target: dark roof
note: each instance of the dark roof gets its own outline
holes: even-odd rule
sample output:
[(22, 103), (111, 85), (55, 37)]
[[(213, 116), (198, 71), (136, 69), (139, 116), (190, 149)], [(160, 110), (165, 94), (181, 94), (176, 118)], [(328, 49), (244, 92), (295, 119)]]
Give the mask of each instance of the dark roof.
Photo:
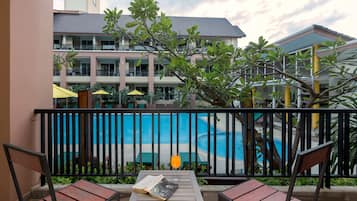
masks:
[[(238, 26), (233, 26), (227, 19), (223, 18), (214, 18), (192, 17), (170, 17), (172, 21), (173, 29), (175, 31), (180, 35), (187, 35), (186, 29), (194, 25), (198, 25), (198, 29), (201, 36), (214, 37), (235, 37), (240, 38), (246, 36)], [(95, 14), (81, 13), (77, 14), (59, 13), (54, 13), (54, 33), (66, 33), (89, 34), (102, 34), (102, 28), (105, 24), (104, 19), (104, 14)], [(128, 21), (132, 21), (132, 18), (128, 15), (122, 15), (119, 20), (119, 24), (124, 27)]]
[(353, 37), (343, 34), (327, 28), (323, 26), (315, 24), (311, 26), (293, 34), (286, 37), (275, 42), (275, 44), (282, 48), (284, 52), (290, 52), (308, 47), (309, 47), (315, 44), (318, 44), (325, 41), (331, 41), (335, 40), (339, 37), (346, 41), (349, 41), (354, 39)]

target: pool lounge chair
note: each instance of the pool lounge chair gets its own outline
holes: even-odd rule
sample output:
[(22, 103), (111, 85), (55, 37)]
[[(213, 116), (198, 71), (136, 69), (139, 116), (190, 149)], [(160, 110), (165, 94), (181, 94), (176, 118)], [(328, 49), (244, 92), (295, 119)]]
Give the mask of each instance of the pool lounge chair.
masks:
[[(141, 156), (141, 161), (143, 164), (144, 165), (148, 165), (152, 166), (153, 164), (157, 165), (158, 161), (158, 153), (146, 152), (141, 152), (143, 153), (138, 153), (138, 155), (136, 157), (136, 163), (140, 163), (140, 158)], [(152, 160), (152, 158), (154, 158), (154, 163)]]
[[(181, 152), (179, 153), (181, 160), (181, 169), (185, 169), (183, 168), (189, 167), (189, 156), (190, 156), (189, 152)], [(208, 168), (208, 162), (206, 161), (202, 161), (198, 153), (197, 156), (197, 168), (199, 172), (204, 166), (207, 170)], [(194, 167), (196, 163), (195, 159), (196, 155), (194, 152), (191, 152), (191, 167)]]
[(258, 201), (262, 200), (267, 201), (274, 201), (283, 200), (288, 201), (292, 200), (294, 201), (298, 201), (298, 199), (292, 197), (293, 190), (295, 183), (297, 175), (302, 173), (316, 165), (322, 165), (319, 174), (319, 179), (317, 183), (315, 192), (313, 200), (316, 201), (318, 200), (319, 193), (323, 178), (327, 165), (330, 155), (333, 144), (331, 141), (324, 144), (315, 147), (305, 151), (298, 153), (297, 156), (289, 187), (287, 194), (270, 187), (264, 184), (253, 179), (247, 181), (233, 187), (218, 194), (218, 201), (229, 201), (233, 200), (238, 201), (243, 200)]
[(119, 193), (115, 191), (93, 183), (83, 180), (78, 181), (68, 186), (61, 189), (57, 192), (55, 192), (51, 178), (50, 170), (47, 162), (46, 155), (42, 153), (39, 153), (28, 150), (9, 144), (3, 144), (3, 146), (8, 163), (11, 174), (15, 187), (17, 195), (19, 201), (24, 201), (15, 169), (14, 164), (16, 164), (39, 173), (45, 177), (48, 185), (50, 195), (46, 197), (41, 199), (41, 201), (71, 200), (85, 201), (92, 200), (119, 201), (120, 197)]
[[(136, 155), (135, 162), (137, 166), (141, 164), (142, 163), (143, 167), (144, 165), (146, 169), (153, 169), (158, 166), (158, 153), (146, 152), (140, 152)], [(134, 163), (134, 161), (129, 161), (131, 162), (127, 162), (127, 165), (133, 165)], [(152, 156), (154, 156), (154, 162), (153, 164)]]

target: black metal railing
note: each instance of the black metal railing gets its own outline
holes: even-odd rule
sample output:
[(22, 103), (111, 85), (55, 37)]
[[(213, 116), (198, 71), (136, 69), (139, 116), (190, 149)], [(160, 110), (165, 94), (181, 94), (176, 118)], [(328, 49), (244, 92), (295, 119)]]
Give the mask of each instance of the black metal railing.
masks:
[[(170, 157), (175, 154), (181, 154), (182, 169), (194, 169), (198, 175), (209, 177), (219, 177), (223, 178), (234, 177), (290, 177), (294, 160), (293, 150), (295, 137), (300, 133), (301, 139), (298, 145), (298, 151), (302, 151), (330, 140), (335, 142), (333, 157), (337, 158), (330, 162), (326, 175), (326, 185), (329, 186), (331, 177), (357, 177), (357, 170), (351, 161), (356, 159), (351, 156), (351, 142), (357, 142), (350, 138), (350, 130), (356, 132), (356, 126), (350, 118), (357, 119), (357, 110), (305, 109), (171, 109), (36, 109), (35, 113), (40, 115), (41, 125), (41, 151), (47, 154), (52, 175), (73, 176), (110, 176), (123, 177), (129, 175), (136, 175), (140, 169), (170, 169)], [(308, 171), (301, 176), (312, 177), (318, 175), (319, 167)], [(318, 114), (317, 124), (312, 123), (314, 116)]]

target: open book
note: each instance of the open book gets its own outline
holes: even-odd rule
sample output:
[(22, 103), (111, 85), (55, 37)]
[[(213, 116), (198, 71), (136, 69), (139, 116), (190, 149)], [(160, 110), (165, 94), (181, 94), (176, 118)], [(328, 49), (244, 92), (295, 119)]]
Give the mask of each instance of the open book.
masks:
[(157, 176), (147, 175), (141, 180), (133, 186), (133, 191), (139, 193), (147, 193), (154, 197), (158, 198), (162, 200), (166, 200), (171, 197), (178, 187), (178, 184), (177, 184), (170, 182), (162, 175)]

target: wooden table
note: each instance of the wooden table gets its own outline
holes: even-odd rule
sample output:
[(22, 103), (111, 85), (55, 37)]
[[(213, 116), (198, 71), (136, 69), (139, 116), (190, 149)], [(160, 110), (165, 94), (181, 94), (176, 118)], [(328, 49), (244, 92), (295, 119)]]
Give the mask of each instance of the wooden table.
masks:
[[(92, 201), (119, 201), (119, 193), (115, 191), (110, 189), (84, 180), (80, 180), (60, 190), (55, 192), (56, 197), (57, 201), (75, 201), (79, 200)], [(42, 201), (51, 201), (50, 195), (46, 197), (42, 199), (40, 200)]]
[[(173, 196), (168, 199), (170, 201), (203, 201), (202, 195), (194, 173), (194, 171), (178, 170), (177, 171), (173, 170), (143, 170), (139, 172), (137, 181), (139, 181), (147, 175), (158, 175), (162, 174), (170, 181), (179, 185), (178, 189), (176, 191)], [(129, 201), (144, 201), (142, 200), (148, 201), (153, 200), (157, 201), (159, 199), (154, 198), (149, 195), (132, 192), (131, 196)]]
[[(253, 179), (247, 181), (233, 187), (218, 194), (218, 200), (221, 201), (228, 201), (232, 200), (239, 201), (285, 201), (286, 199), (286, 194), (264, 184)], [(292, 197), (290, 201), (300, 201), (297, 199)]]

